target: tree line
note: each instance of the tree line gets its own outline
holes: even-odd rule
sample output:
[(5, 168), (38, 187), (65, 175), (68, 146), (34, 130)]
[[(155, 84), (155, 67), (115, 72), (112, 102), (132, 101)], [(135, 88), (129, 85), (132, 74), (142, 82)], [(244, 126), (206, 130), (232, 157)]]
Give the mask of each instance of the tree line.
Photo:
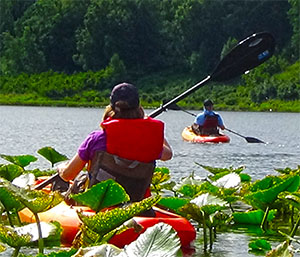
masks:
[[(29, 0), (0, 0), (0, 74), (1, 78), (0, 93), (5, 94), (12, 92), (35, 93), (34, 83), (25, 79), (28, 75), (33, 80), (37, 80), (37, 73), (42, 80), (46, 77), (49, 83), (49, 74), (66, 78), (59, 85), (53, 86), (40, 82), (44, 90), (40, 89), (40, 96), (56, 99), (62, 99), (80, 94), (79, 88), (95, 98), (102, 98), (96, 91), (100, 91), (101, 95), (115, 83), (122, 80), (138, 82), (144, 94), (145, 101), (156, 101), (163, 93), (167, 98), (169, 93), (163, 92), (172, 81), (178, 83), (184, 80), (183, 84), (175, 86), (175, 92), (186, 84), (210, 72), (221, 58), (222, 54), (240, 40), (258, 31), (270, 31), (276, 39), (276, 56), (269, 66), (241, 83), (249, 87), (247, 98), (258, 103), (268, 98), (292, 100), (299, 99), (299, 81), (289, 81), (286, 95), (280, 92), (287, 82), (281, 82), (274, 75), (282, 72), (299, 61), (299, 0), (272, 1), (268, 0), (257, 1), (191, 0)], [(79, 87), (78, 84), (87, 82), (85, 80), (75, 81), (84, 73), (90, 74), (84, 76), (104, 76), (104, 79), (95, 79), (87, 85)], [(20, 83), (13, 82), (17, 76), (21, 76)], [(147, 99), (147, 93), (151, 87), (151, 99)], [(266, 80), (260, 81), (261, 72)], [(163, 76), (169, 79), (169, 82), (164, 81)], [(71, 79), (74, 86), (70, 85)]]

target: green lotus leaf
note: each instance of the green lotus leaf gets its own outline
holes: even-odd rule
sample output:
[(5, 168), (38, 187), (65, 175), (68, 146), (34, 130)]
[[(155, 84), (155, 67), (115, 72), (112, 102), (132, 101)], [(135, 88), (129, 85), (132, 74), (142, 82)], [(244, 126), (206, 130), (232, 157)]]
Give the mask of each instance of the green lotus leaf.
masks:
[(48, 194), (42, 191), (28, 191), (23, 194), (20, 191), (17, 195), (18, 199), (29, 209), (34, 213), (44, 212), (52, 208), (57, 205), (64, 200), (60, 193), (59, 194), (56, 190), (55, 192), (51, 192)]
[(174, 197), (164, 197), (163, 199), (162, 197), (158, 203), (160, 205), (173, 210), (176, 211), (183, 206), (189, 202), (190, 200), (182, 198)]
[(219, 190), (219, 188), (218, 187), (211, 184), (211, 183), (207, 181), (203, 182), (202, 180), (201, 184), (198, 185), (194, 184), (187, 184), (182, 186), (178, 191), (180, 193), (184, 195), (184, 196), (191, 197), (191, 198), (196, 196), (197, 194), (202, 193), (210, 193), (214, 194), (218, 192)]
[(182, 185), (180, 189), (178, 190), (177, 191), (177, 192), (182, 194), (183, 196), (192, 198), (193, 197), (199, 193), (200, 191), (201, 193), (201, 189), (199, 185), (195, 185), (187, 184), (186, 185)]
[(262, 252), (273, 249), (271, 248), (271, 244), (267, 241), (263, 239), (259, 239), (254, 241), (253, 241), (249, 243), (249, 248), (250, 248), (255, 251), (264, 251)]
[(89, 206), (92, 209), (97, 212), (104, 208), (119, 204), (125, 202), (129, 201), (130, 199), (128, 195), (122, 186), (115, 181), (111, 179), (104, 181), (93, 186), (86, 191), (82, 193), (70, 196), (75, 201), (83, 205)]
[(0, 179), (0, 201), (3, 205), (6, 210), (6, 211), (10, 211), (14, 210), (19, 211), (23, 209), (25, 207), (20, 200), (16, 199), (13, 193), (8, 189), (11, 184), (9, 181), (2, 179)]
[(198, 176), (195, 176), (193, 172), (192, 174), (188, 176), (181, 179), (179, 183), (176, 184), (173, 189), (176, 191), (180, 190), (183, 186), (187, 185), (191, 185), (198, 186), (205, 182), (207, 180)]
[(156, 185), (159, 184), (163, 183), (169, 180), (170, 178), (170, 172), (168, 168), (162, 167), (156, 167), (154, 172), (153, 175), (152, 180), (152, 184)]
[(122, 253), (122, 249), (119, 248), (111, 244), (103, 244), (99, 246), (86, 247), (82, 248), (81, 248), (77, 251), (75, 256), (77, 257), (90, 256), (91, 254), (94, 256), (112, 257), (121, 256), (118, 254)]
[(299, 166), (295, 169), (294, 169), (287, 167), (283, 169), (275, 169), (276, 171), (283, 174), (288, 174), (286, 175), (291, 174), (297, 174), (295, 173), (299, 174), (300, 172), (300, 165), (297, 165)]
[(16, 156), (8, 155), (1, 154), (0, 157), (14, 164), (22, 167), (23, 168), (27, 166), (32, 162), (38, 161), (37, 160), (37, 158), (35, 156), (31, 155), (20, 155)]
[(291, 193), (287, 192), (283, 192), (279, 194), (278, 197), (280, 199), (286, 200), (292, 205), (299, 210), (300, 210), (300, 193), (298, 192)]
[(284, 191), (292, 192), (298, 190), (300, 183), (300, 177), (297, 175), (287, 178), (280, 183), (278, 183), (272, 187), (268, 189), (259, 191), (245, 195), (243, 198), (253, 206), (259, 209), (264, 209), (275, 201), (280, 193)]
[(239, 175), (241, 179), (242, 182), (250, 182), (252, 178), (251, 177), (250, 175), (244, 173), (240, 173)]
[(245, 168), (245, 166), (241, 166), (237, 168), (230, 167), (228, 168), (219, 168), (203, 165), (200, 164), (196, 162), (195, 164), (199, 165), (200, 166), (211, 173), (216, 175), (220, 173), (227, 172), (229, 172), (226, 174), (233, 172), (237, 173), (238, 174), (242, 172)]
[(82, 212), (78, 212), (79, 217), (86, 227), (87, 226), (90, 230), (98, 233), (102, 237), (109, 232), (123, 224), (126, 221), (144, 211), (149, 209), (159, 201), (160, 196), (155, 196), (144, 199), (140, 202), (135, 202), (123, 208), (115, 208), (101, 212), (101, 211), (91, 216), (85, 216)]
[(9, 164), (7, 165), (0, 165), (0, 177), (2, 177), (9, 181), (11, 181), (22, 174), (23, 173), (23, 169), (19, 166), (14, 164)]
[(21, 234), (16, 231), (15, 230), (14, 228), (2, 225), (1, 223), (0, 226), (0, 240), (4, 243), (14, 248), (17, 248), (28, 245), (31, 241), (32, 237), (30, 234)]
[(169, 257), (182, 256), (180, 240), (173, 228), (169, 225), (164, 223), (159, 223), (147, 229), (144, 233), (140, 235), (138, 239), (130, 244), (123, 250), (124, 254), (119, 256), (141, 256), (145, 257), (160, 256)]
[(46, 211), (50, 209), (58, 204), (62, 201), (63, 201), (63, 197), (57, 192), (51, 192), (48, 194), (42, 191), (32, 190), (17, 187), (12, 184), (8, 182), (6, 183), (5, 184), (5, 188), (19, 201), (34, 213), (37, 213)]
[(183, 213), (184, 213), (184, 215), (187, 219), (191, 220), (191, 219), (198, 222), (199, 223), (203, 223), (204, 215), (204, 214), (198, 206), (194, 204), (190, 203), (188, 203), (179, 209), (180, 212)]
[(158, 256), (171, 257), (182, 256), (180, 248), (180, 241), (176, 233), (170, 225), (163, 223), (159, 223), (147, 229), (144, 233), (139, 236), (137, 240), (128, 245), (126, 248), (122, 249), (110, 244), (104, 244), (97, 246), (81, 248), (77, 251), (76, 256), (98, 256), (115, 257), (142, 256), (147, 257)]
[(62, 154), (61, 154), (54, 149), (55, 148), (49, 147), (43, 147), (37, 151), (39, 154), (45, 158), (50, 162), (53, 168), (54, 164), (59, 162), (68, 160), (68, 157)]
[(271, 188), (272, 186), (276, 185), (281, 182), (282, 182), (282, 179), (280, 177), (274, 176), (266, 176), (264, 179), (255, 181), (249, 188), (250, 191), (253, 192), (259, 191)]
[[(255, 211), (239, 212), (234, 212), (233, 215), (232, 213), (234, 222), (238, 224), (245, 224), (260, 225), (263, 219), (264, 215), (264, 211), (260, 210), (253, 210)], [(268, 214), (267, 221), (270, 221), (274, 219), (277, 212), (277, 210), (270, 210)]]

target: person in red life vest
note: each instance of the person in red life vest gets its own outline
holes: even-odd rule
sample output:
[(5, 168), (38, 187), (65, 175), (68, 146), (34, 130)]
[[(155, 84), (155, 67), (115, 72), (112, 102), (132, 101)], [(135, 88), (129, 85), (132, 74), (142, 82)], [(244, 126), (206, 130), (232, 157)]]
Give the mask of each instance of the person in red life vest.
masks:
[(213, 111), (213, 102), (209, 99), (208, 99), (204, 101), (204, 111), (196, 116), (196, 117), (192, 126), (193, 132), (199, 135), (219, 135), (219, 131), (218, 128), (224, 130), (225, 128), (223, 121), (220, 115)]
[(149, 117), (145, 117), (144, 111), (140, 104), (138, 90), (134, 85), (127, 83), (123, 83), (115, 86), (112, 91), (110, 97), (110, 105), (107, 106), (100, 125), (101, 129), (90, 133), (80, 146), (74, 157), (64, 165), (58, 167), (58, 172), (61, 179), (65, 181), (73, 180), (87, 164), (88, 165), (89, 185), (90, 186), (110, 178), (115, 180), (122, 185), (129, 195), (132, 201), (139, 201), (148, 196), (147, 191), (149, 188), (155, 166), (155, 160), (159, 159), (164, 161), (172, 159), (173, 151), (164, 136), (164, 123), (158, 120)]

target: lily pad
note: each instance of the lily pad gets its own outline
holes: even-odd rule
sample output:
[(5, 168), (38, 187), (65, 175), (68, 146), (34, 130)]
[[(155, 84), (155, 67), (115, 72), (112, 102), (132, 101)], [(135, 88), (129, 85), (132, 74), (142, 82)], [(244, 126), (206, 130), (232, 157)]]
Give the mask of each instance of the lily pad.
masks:
[(190, 200), (184, 198), (172, 197), (163, 197), (165, 198), (161, 198), (161, 200), (157, 203), (160, 205), (173, 210), (176, 211), (183, 206), (189, 202)]
[(92, 209), (97, 212), (104, 208), (119, 204), (125, 202), (129, 201), (130, 199), (128, 195), (122, 186), (115, 181), (111, 179), (98, 183), (86, 191), (82, 193), (70, 196), (71, 198), (83, 205), (89, 206)]
[(53, 168), (54, 164), (59, 162), (68, 160), (68, 157), (56, 151), (54, 148), (50, 147), (43, 147), (37, 151), (39, 154), (45, 158), (50, 162)]
[(23, 168), (18, 165), (13, 164), (9, 164), (7, 165), (0, 165), (0, 177), (2, 177), (9, 181), (11, 181), (22, 174), (23, 172)]
[(97, 233), (102, 237), (107, 233), (116, 228), (120, 226), (126, 221), (140, 213), (151, 208), (155, 204), (160, 200), (160, 196), (154, 196), (156, 197), (151, 197), (144, 199), (140, 202), (136, 202), (122, 208), (115, 208), (101, 212), (101, 211), (91, 216), (87, 216), (80, 212), (77, 213), (79, 217), (86, 227), (87, 227), (91, 230)]
[(35, 156), (31, 155), (20, 155), (16, 156), (8, 155), (1, 154), (0, 157), (10, 162), (23, 168), (24, 168), (30, 164), (32, 162), (33, 162), (37, 161), (37, 158)]
[(254, 207), (260, 209), (264, 209), (275, 201), (280, 193), (284, 191), (293, 192), (297, 190), (298, 190), (300, 183), (300, 177), (297, 175), (286, 178), (282, 183), (278, 183), (276, 184), (270, 188), (245, 195), (244, 198), (247, 201)]
[(249, 248), (250, 248), (254, 251), (261, 251), (266, 252), (264, 251), (270, 250), (272, 249), (271, 244), (267, 241), (263, 239), (260, 239), (253, 241), (249, 243)]
[[(262, 222), (264, 215), (264, 211), (260, 210), (253, 210), (255, 211), (239, 212), (234, 212), (233, 215), (232, 213), (234, 222), (238, 224), (245, 224), (260, 225)], [(270, 210), (268, 214), (267, 221), (270, 221), (274, 219), (277, 212), (276, 210)]]

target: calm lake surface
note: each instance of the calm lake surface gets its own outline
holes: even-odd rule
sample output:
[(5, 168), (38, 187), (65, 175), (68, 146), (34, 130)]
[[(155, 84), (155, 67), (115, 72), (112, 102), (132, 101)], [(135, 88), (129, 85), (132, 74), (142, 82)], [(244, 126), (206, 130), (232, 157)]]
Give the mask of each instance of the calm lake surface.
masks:
[[(226, 131), (225, 133), (230, 136), (231, 142), (227, 144), (194, 144), (183, 141), (181, 137), (182, 130), (193, 122), (194, 117), (181, 111), (168, 111), (157, 117), (166, 123), (166, 136), (174, 151), (174, 158), (167, 162), (158, 161), (158, 166), (169, 168), (173, 180), (177, 181), (181, 178), (190, 175), (193, 171), (197, 176), (206, 177), (208, 172), (195, 163), (221, 168), (245, 166), (245, 170), (254, 180), (262, 178), (268, 174), (278, 174), (274, 169), (287, 167), (296, 168), (300, 163), (300, 113), (277, 113), (269, 112), (265, 113), (243, 112), (219, 112), (223, 117), (226, 127), (248, 137), (255, 137), (267, 143), (265, 144), (250, 144), (243, 138)], [(65, 154), (70, 158), (75, 154), (78, 147), (90, 131), (98, 129), (104, 109), (90, 108), (67, 108), (45, 107), (0, 106), (0, 154), (15, 155), (32, 154), (40, 159), (28, 168), (38, 167), (42, 169), (50, 168), (50, 164), (38, 155), (36, 151), (45, 146), (51, 146), (61, 153)], [(235, 256), (255, 256), (248, 252), (248, 242), (252, 237), (251, 233), (229, 233), (222, 233), (218, 236), (211, 254), (206, 256), (222, 257)], [(153, 110), (145, 110), (148, 114)], [(0, 159), (0, 163), (6, 162)]]

